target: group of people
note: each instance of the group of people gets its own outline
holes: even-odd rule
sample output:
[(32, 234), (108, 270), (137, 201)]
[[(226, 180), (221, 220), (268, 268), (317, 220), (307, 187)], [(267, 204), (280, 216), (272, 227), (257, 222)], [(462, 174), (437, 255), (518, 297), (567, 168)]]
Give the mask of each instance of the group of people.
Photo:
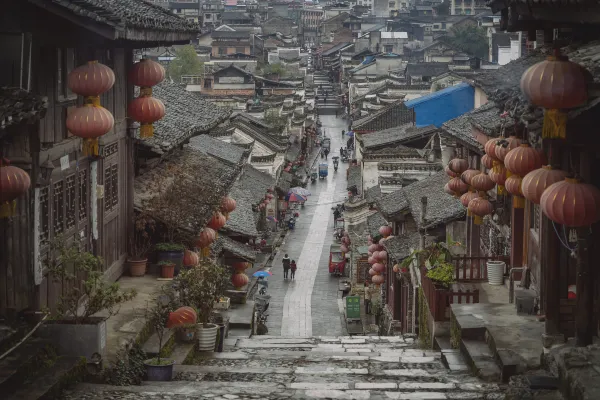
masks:
[[(291, 260), (288, 255), (287, 253), (286, 253), (282, 261), (284, 272), (284, 280), (287, 280), (289, 275), (293, 281), (295, 278), (295, 274), (297, 269), (297, 265), (295, 260)], [(290, 271), (291, 271), (291, 275), (290, 276)]]

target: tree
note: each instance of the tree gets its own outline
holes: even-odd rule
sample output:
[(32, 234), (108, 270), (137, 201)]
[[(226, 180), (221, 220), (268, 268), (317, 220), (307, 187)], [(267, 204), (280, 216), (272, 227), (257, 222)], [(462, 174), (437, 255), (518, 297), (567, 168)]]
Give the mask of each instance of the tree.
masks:
[(285, 130), (287, 126), (288, 120), (286, 116), (281, 115), (275, 110), (266, 110), (264, 117), (264, 122), (270, 125), (279, 133)]
[(171, 79), (173, 79), (176, 83), (180, 83), (182, 75), (200, 75), (203, 71), (203, 63), (198, 58), (196, 51), (192, 45), (187, 45), (177, 49), (175, 59), (169, 64), (167, 72)]
[(488, 53), (488, 40), (485, 28), (479, 27), (475, 25), (461, 25), (457, 26), (453, 26), (450, 31), (450, 36), (448, 39), (450, 44), (467, 53), (483, 59), (487, 59)]
[(281, 77), (286, 76), (287, 72), (284, 66), (280, 63), (276, 63), (274, 64), (269, 64), (265, 65), (260, 69), (263, 71), (261, 71), (263, 75), (278, 75)]

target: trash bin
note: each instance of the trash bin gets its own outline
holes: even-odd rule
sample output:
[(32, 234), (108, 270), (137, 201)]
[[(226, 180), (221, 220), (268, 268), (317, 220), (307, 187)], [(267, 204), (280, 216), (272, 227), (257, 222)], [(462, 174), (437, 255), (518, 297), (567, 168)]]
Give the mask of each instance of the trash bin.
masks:
[(215, 346), (215, 352), (223, 352), (225, 335), (225, 328), (226, 328), (224, 324), (218, 324), (218, 335), (217, 340)]

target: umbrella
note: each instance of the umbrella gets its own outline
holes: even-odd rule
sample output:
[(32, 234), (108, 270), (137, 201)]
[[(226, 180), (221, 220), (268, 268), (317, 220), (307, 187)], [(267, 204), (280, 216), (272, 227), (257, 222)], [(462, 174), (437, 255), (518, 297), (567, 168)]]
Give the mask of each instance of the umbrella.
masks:
[(350, 136), (354, 136), (354, 132), (352, 131), (348, 131), (347, 133), (346, 131), (346, 135)]
[(300, 187), (293, 187), (295, 188), (291, 188), (288, 193), (293, 193), (301, 196), (306, 197), (311, 195), (311, 192), (308, 190), (304, 188)]
[(274, 222), (278, 222), (277, 218), (276, 218), (273, 216), (267, 216), (267, 219)]
[(300, 195), (293, 193), (292, 192), (289, 196), (289, 197), (288, 201), (293, 202), (301, 202), (301, 203), (306, 201), (306, 198)]
[(272, 273), (269, 271), (258, 271), (253, 274), (253, 277), (265, 277), (272, 276)]

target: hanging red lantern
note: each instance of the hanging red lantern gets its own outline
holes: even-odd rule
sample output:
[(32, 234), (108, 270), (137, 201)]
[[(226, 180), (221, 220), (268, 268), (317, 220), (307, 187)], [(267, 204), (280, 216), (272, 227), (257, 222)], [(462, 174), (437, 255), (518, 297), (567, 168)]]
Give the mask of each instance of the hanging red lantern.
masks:
[(505, 186), (506, 190), (513, 196), (513, 208), (524, 208), (525, 200), (522, 194), (521, 188), (522, 178), (517, 175), (512, 175), (506, 179)]
[(188, 306), (183, 306), (172, 312), (170, 312), (167, 320), (166, 327), (170, 329), (171, 328), (180, 327), (186, 325), (195, 325), (197, 322), (197, 313), (193, 308)]
[(384, 225), (379, 228), (379, 233), (385, 238), (387, 238), (392, 232), (392, 227), (388, 226), (389, 225)]
[(400, 269), (399, 265), (397, 264), (395, 264), (392, 269), (393, 269), (394, 274), (395, 273), (399, 273)]
[(468, 169), (461, 174), (461, 178), (467, 185), (471, 185), (471, 181), (474, 176), (481, 174), (481, 171), (474, 169)]
[(383, 250), (382, 250), (378, 252), (378, 255), (377, 260), (382, 263), (387, 263), (388, 254), (387, 251)]
[(368, 251), (372, 253), (373, 253), (377, 251), (378, 251), (378, 245), (376, 244), (371, 244), (370, 246), (369, 244)]
[(503, 195), (505, 191), (505, 187), (504, 187), (507, 176), (507, 172), (506, 167), (502, 164), (499, 163), (493, 167), (488, 174), (491, 180), (498, 185), (498, 194)]
[(268, 193), (266, 194), (266, 198), (270, 200), (273, 199), (274, 196), (272, 195), (274, 194)]
[(458, 176), (458, 174), (454, 172), (450, 169), (449, 165), (446, 165), (445, 170), (446, 174), (451, 178), (459, 177)]
[(207, 225), (209, 227), (216, 231), (217, 231), (223, 227), (226, 223), (227, 222), (225, 217), (221, 212), (217, 211), (216, 211)]
[(539, 151), (530, 147), (528, 144), (521, 144), (520, 146), (508, 152), (504, 160), (504, 164), (506, 168), (511, 174), (515, 174), (521, 176), (521, 177), (526, 175), (530, 172), (541, 167), (543, 161)]
[(507, 153), (510, 151), (519, 146), (523, 142), (514, 136), (511, 136), (507, 138), (499, 138), (496, 143), (495, 154), (499, 161), (503, 162)]
[(221, 202), (220, 209), (223, 214), (228, 218), (229, 214), (229, 213), (233, 212), (236, 208), (236, 201), (232, 198), (228, 196), (224, 196)]
[(373, 251), (373, 255), (372, 257), (374, 261), (373, 263), (376, 263), (379, 259), (379, 250), (374, 252)]
[(5, 218), (14, 216), (16, 213), (16, 199), (28, 191), (31, 185), (30, 176), (23, 169), (9, 165), (8, 160), (4, 160), (0, 158), (0, 218)]
[(492, 214), (494, 210), (493, 205), (484, 197), (476, 197), (469, 202), (468, 209), (471, 213), (471, 214), (475, 216), (474, 221), (475, 224), (480, 225), (483, 221), (484, 216)]
[(488, 174), (482, 173), (474, 176), (471, 180), (471, 185), (475, 190), (486, 192), (493, 189), (495, 187), (495, 183), (491, 179)]
[(375, 263), (372, 268), (375, 272), (380, 273), (386, 272), (385, 271), (385, 265), (381, 263)]
[(210, 246), (216, 239), (216, 232), (212, 229), (206, 226), (200, 233), (197, 238), (195, 243), (196, 247), (201, 249), (202, 257), (208, 257), (210, 250)]
[(499, 139), (496, 138), (488, 140), (484, 146), (484, 150), (487, 155), (493, 160), (491, 161), (499, 161), (499, 160), (495, 153), (496, 145), (496, 144), (498, 140)]
[(231, 282), (233, 285), (237, 290), (241, 290), (242, 288), (248, 284), (249, 280), (248, 276), (246, 274), (242, 273), (236, 273), (232, 275)]
[(462, 181), (459, 177), (458, 177), (451, 179), (448, 184), (449, 188), (458, 195), (462, 195), (464, 193), (468, 190), (468, 185)]
[(549, 58), (532, 66), (523, 73), (520, 83), (522, 92), (532, 104), (545, 108), (542, 138), (566, 138), (566, 130), (567, 114), (561, 110), (575, 108), (586, 103), (588, 98), (587, 85), (594, 80), (590, 73), (580, 65), (569, 61), (568, 57), (561, 55), (557, 48)]
[[(468, 208), (470, 201), (474, 199), (475, 198), (479, 197), (478, 193), (474, 191), (470, 191), (460, 196), (460, 200), (462, 204), (465, 208)], [(469, 210), (468, 212), (468, 216), (472, 216)]]
[(376, 285), (380, 285), (384, 283), (385, 279), (382, 275), (376, 275), (372, 277), (372, 283)]
[(232, 267), (235, 268), (233, 269), (240, 273), (244, 271), (248, 268), (250, 267), (250, 263), (241, 261), (240, 261), (232, 263)]
[(367, 262), (372, 265), (372, 264), (376, 263), (377, 260), (376, 259), (372, 254), (370, 257), (369, 256)]
[(84, 106), (76, 108), (67, 116), (66, 123), (67, 130), (74, 135), (84, 139), (83, 148), (84, 155), (93, 155), (97, 156), (99, 148), (98, 142), (98, 138), (109, 132), (114, 127), (114, 119), (111, 113), (103, 107), (95, 105), (87, 102)]
[(143, 95), (133, 100), (128, 107), (128, 115), (134, 120), (141, 124), (140, 131), (140, 138), (145, 138), (152, 137), (154, 130), (153, 123), (163, 118), (165, 114), (165, 105), (158, 99), (149, 95)]
[(448, 194), (454, 196), (456, 196), (456, 193), (450, 189), (449, 184), (448, 182), (444, 187), (444, 191)]
[(183, 262), (183, 265), (187, 267), (193, 267), (198, 265), (199, 261), (199, 257), (197, 253), (190, 250), (185, 250)]
[(600, 219), (600, 190), (591, 184), (581, 183), (577, 179), (567, 178), (564, 180), (551, 185), (541, 194), (540, 205), (543, 212), (550, 220), (568, 227), (582, 227), (591, 225)]
[(87, 98), (85, 101), (99, 105), (99, 96), (112, 88), (115, 82), (115, 75), (112, 69), (105, 65), (96, 61), (90, 61), (74, 69), (69, 74), (67, 80), (67, 87), (74, 93)]
[(449, 164), (448, 165), (450, 170), (455, 173), (459, 175), (461, 174), (469, 168), (469, 164), (468, 164), (467, 160), (466, 160), (458, 158), (451, 160)]
[(376, 275), (377, 273), (378, 272), (374, 271), (371, 267), (368, 272), (371, 277), (372, 275), (372, 277)]
[(149, 88), (156, 85), (165, 79), (166, 71), (162, 65), (150, 59), (143, 59), (134, 64), (129, 72), (129, 78), (132, 84), (144, 88)]
[(493, 166), (493, 161), (494, 161), (489, 155), (485, 154), (484, 154), (481, 159), (481, 164), (485, 166), (487, 169), (491, 169)]
[(347, 246), (346, 245), (342, 245), (341, 247), (340, 245), (340, 251), (344, 254), (349, 252), (349, 250)]
[(542, 168), (534, 170), (526, 175), (523, 179), (521, 184), (521, 188), (523, 196), (530, 201), (536, 204), (540, 204), (541, 197), (544, 191), (551, 185), (557, 182), (563, 181), (566, 177), (567, 173), (561, 170), (553, 169), (549, 166), (543, 166)]

